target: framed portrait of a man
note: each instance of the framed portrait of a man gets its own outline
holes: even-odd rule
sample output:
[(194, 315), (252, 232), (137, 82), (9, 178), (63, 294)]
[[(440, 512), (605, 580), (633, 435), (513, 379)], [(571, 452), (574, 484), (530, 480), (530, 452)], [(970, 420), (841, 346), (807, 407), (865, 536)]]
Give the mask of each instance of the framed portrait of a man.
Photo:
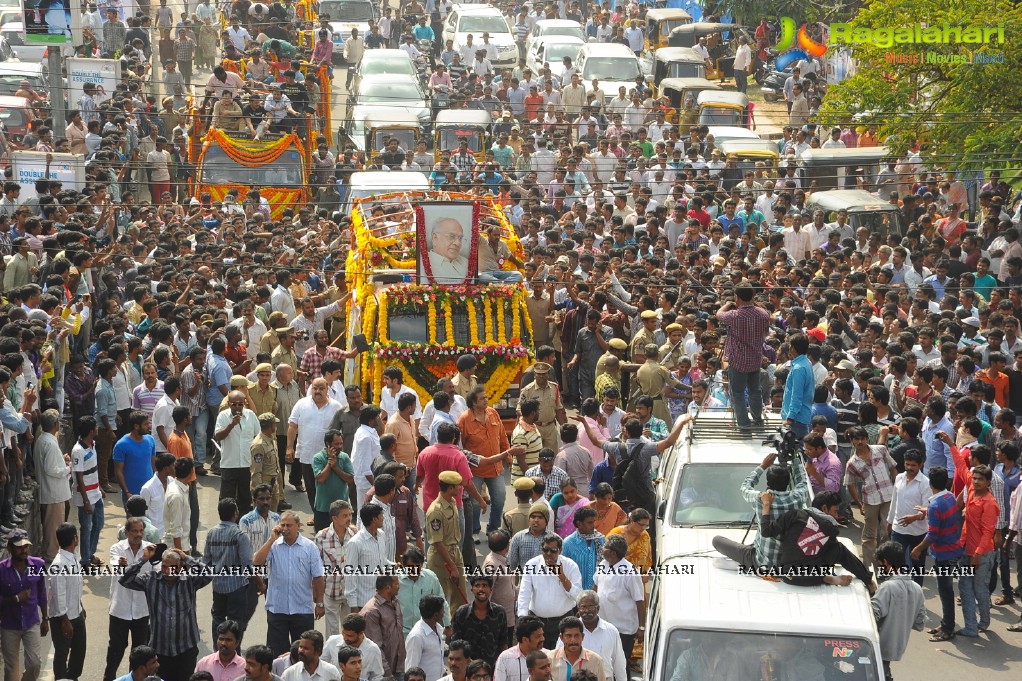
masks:
[(470, 283), (475, 279), (478, 259), (479, 217), (478, 203), (464, 202), (430, 202), (415, 206), (418, 253), (418, 283), (423, 284), (434, 284), (451, 285)]

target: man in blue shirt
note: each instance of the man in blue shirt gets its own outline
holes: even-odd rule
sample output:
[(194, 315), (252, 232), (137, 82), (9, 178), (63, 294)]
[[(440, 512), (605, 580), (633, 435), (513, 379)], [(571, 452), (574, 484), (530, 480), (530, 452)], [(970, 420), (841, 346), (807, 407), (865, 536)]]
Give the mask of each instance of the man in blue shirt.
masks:
[[(224, 336), (220, 335), (213, 338), (209, 344), (210, 351), (208, 354), (204, 372), (208, 382), (208, 386), (205, 397), (211, 416), (208, 420), (207, 429), (205, 436), (207, 442), (213, 439), (215, 429), (216, 415), (219, 411), (221, 403), (230, 390), (230, 382), (233, 372), (230, 365), (224, 355), (226, 348), (226, 342)], [(212, 460), (212, 470), (219, 475), (219, 456), (218, 449)]]
[(417, 25), (413, 28), (413, 33), (417, 41), (420, 40), (428, 40), (432, 43), (435, 39), (435, 35), (433, 30), (430, 26), (426, 25), (426, 16), (420, 16)]
[(152, 460), (156, 453), (155, 441), (150, 432), (151, 426), (150, 417), (140, 410), (133, 410), (129, 415), (127, 424), (130, 431), (119, 440), (112, 451), (116, 478), (121, 488), (122, 501), (126, 501), (129, 495), (139, 494), (143, 486), (153, 475)]
[(815, 389), (815, 380), (811, 363), (806, 355), (809, 348), (809, 339), (804, 333), (798, 333), (789, 338), (789, 345), (796, 356), (791, 362), (791, 367), (785, 383), (785, 391), (781, 411), (781, 418), (801, 440), (810, 430)]
[(921, 438), (925, 447), (925, 457), (923, 469), (923, 473), (928, 476), (931, 467), (941, 466), (946, 469), (950, 478), (954, 480), (955, 463), (949, 446), (937, 435), (941, 432), (947, 433), (953, 440), (956, 436), (954, 427), (946, 415), (947, 408), (944, 399), (934, 394), (927, 402), (925, 409), (925, 419), (922, 427)]
[(158, 656), (155, 650), (147, 645), (141, 645), (134, 648), (129, 655), (129, 672), (121, 677), (118, 678), (114, 681), (139, 681), (156, 675), (159, 667), (159, 663)]

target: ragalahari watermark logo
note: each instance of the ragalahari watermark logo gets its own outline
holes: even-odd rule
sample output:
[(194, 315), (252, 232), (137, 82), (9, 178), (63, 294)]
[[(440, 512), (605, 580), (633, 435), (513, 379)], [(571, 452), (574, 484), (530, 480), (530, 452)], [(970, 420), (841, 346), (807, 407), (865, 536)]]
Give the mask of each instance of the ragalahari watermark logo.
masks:
[[(893, 64), (951, 64), (956, 65), (1005, 63), (1005, 52), (992, 51), (991, 47), (1005, 44), (1005, 28), (1003, 24), (996, 26), (966, 26), (913, 24), (908, 26), (870, 28), (839, 23), (830, 25), (830, 40), (832, 44), (853, 45), (870, 45), (886, 49), (885, 62)], [(900, 48), (917, 45), (956, 46), (960, 51), (934, 50), (911, 51)]]
[(796, 21), (789, 17), (780, 17), (781, 34), (775, 48), (779, 53), (775, 59), (775, 68), (780, 71), (786, 70), (790, 65), (798, 61), (822, 57), (827, 51), (827, 45), (815, 40), (809, 36), (806, 23), (796, 31)]
[[(831, 47), (852, 47), (856, 45), (869, 45), (886, 49), (917, 45), (958, 45), (966, 48), (956, 53), (930, 50), (916, 52), (889, 50), (885, 53), (885, 62), (895, 64), (987, 64), (1004, 63), (1005, 53), (990, 51), (991, 46), (1005, 44), (1005, 25), (979, 27), (975, 26), (929, 25), (919, 23), (907, 26), (870, 28), (843, 23), (829, 25), (829, 42)], [(779, 53), (775, 60), (775, 68), (781, 72), (797, 61), (822, 57), (828, 50), (828, 45), (810, 37), (806, 23), (796, 30), (797, 23), (791, 17), (781, 17), (780, 22), (781, 33), (775, 48)]]

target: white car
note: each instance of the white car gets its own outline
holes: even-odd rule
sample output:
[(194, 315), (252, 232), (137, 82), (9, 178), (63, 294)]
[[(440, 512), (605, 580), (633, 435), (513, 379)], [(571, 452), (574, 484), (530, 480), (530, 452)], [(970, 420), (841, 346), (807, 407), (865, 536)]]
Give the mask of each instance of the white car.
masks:
[(431, 128), (432, 118), (432, 111), (426, 97), (416, 77), (404, 75), (381, 75), (365, 78), (359, 85), (358, 89), (353, 91), (352, 105), (356, 106), (371, 107), (388, 107), (392, 110), (405, 110), (412, 114), (419, 120), (422, 131), (428, 134)]
[(352, 91), (357, 91), (362, 80), (367, 77), (372, 78), (377, 76), (400, 75), (417, 78), (418, 74), (415, 64), (405, 51), (398, 49), (374, 49), (365, 51), (358, 65), (354, 66), (354, 71), (352, 85)]
[(564, 66), (563, 61), (564, 57), (570, 57), (573, 64), (577, 61), (578, 55), (585, 42), (577, 37), (559, 35), (552, 35), (535, 39), (527, 52), (526, 65), (534, 74), (539, 74), (543, 66), (549, 66), (552, 74), (560, 78), (563, 72)]
[(378, 21), (381, 16), (378, 9), (379, 5), (371, 0), (322, 0), (319, 5), (319, 16), (328, 15), (330, 19), (329, 24), (332, 30), (333, 52), (333, 59), (335, 63), (343, 62), (343, 54), (344, 44), (351, 36), (352, 29), (358, 29), (359, 35), (364, 38), (369, 32), (369, 21)]
[(578, 22), (570, 20), (552, 19), (541, 19), (536, 22), (526, 41), (526, 52), (528, 53), (535, 41), (540, 38), (551, 36), (564, 36), (577, 38), (583, 42), (587, 41), (584, 29)]
[(467, 36), (471, 34), (473, 43), (478, 48), (483, 45), (483, 34), (488, 32), (490, 42), (495, 48), (495, 54), (490, 54), (490, 61), (496, 70), (516, 67), (519, 57), (519, 50), (508, 22), (498, 9), (489, 5), (469, 5), (457, 4), (452, 6), (443, 25), (442, 39), (445, 45), (447, 40), (452, 40), (455, 50), (460, 50), (467, 42)]
[(623, 86), (628, 91), (635, 87), (636, 78), (642, 75), (638, 60), (632, 51), (623, 44), (587, 43), (581, 48), (576, 66), (580, 72), (582, 81), (587, 87), (591, 86), (593, 80), (597, 79), (605, 96), (606, 103), (618, 96), (619, 87)]

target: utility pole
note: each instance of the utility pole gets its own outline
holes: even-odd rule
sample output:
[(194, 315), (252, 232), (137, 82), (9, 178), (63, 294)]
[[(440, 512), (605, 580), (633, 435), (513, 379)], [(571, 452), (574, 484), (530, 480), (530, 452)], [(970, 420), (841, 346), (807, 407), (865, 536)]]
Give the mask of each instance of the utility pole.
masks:
[(48, 71), (51, 113), (53, 120), (54, 137), (62, 136), (67, 125), (66, 116), (65, 96), (63, 84), (62, 58), (63, 46), (52, 44), (48, 47)]

